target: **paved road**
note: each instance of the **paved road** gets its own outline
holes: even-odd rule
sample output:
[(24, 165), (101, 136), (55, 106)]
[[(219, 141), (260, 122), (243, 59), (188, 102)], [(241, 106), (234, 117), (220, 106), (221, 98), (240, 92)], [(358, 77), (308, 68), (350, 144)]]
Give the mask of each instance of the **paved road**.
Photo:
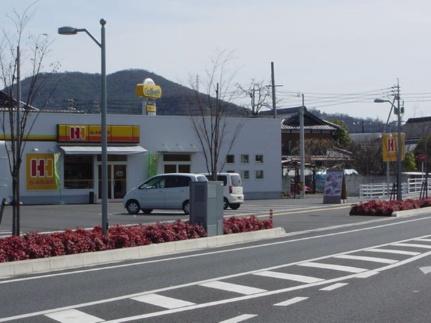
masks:
[[(225, 217), (236, 216), (254, 215), (264, 217), (268, 217), (272, 208), (276, 225), (285, 227), (289, 232), (355, 222), (362, 221), (368, 217), (348, 217), (349, 204), (343, 205), (322, 205), (322, 197), (308, 197), (304, 200), (285, 199), (273, 200), (253, 200), (247, 201), (237, 210), (225, 210)], [(89, 228), (100, 224), (101, 219), (100, 205), (27, 205), (22, 207), (21, 222), (22, 232), (36, 231), (41, 232), (53, 231), (79, 227)], [(121, 203), (109, 203), (109, 224), (133, 224), (172, 221), (179, 219), (188, 219), (182, 211), (155, 210), (150, 216), (141, 214), (135, 216), (127, 214)], [(11, 227), (11, 208), (7, 207), (0, 228), (0, 237), (10, 235)]]
[(182, 254), (71, 271), (0, 281), (0, 321), (31, 322), (242, 322), (430, 322), (431, 310), (428, 303), (431, 298), (431, 275), (423, 274), (424, 267), (431, 266), (431, 216), (415, 216), (402, 219), (390, 219), (343, 228), (329, 229), (319, 232), (310, 232), (263, 242)]

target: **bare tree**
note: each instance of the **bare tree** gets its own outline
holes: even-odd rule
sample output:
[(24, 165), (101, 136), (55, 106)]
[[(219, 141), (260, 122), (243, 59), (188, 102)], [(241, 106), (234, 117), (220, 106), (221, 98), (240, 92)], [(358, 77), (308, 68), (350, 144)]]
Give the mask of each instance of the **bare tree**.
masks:
[(196, 111), (189, 111), (194, 130), (197, 136), (203, 152), (208, 173), (210, 173), (213, 180), (217, 180), (217, 174), (224, 167), (225, 159), (221, 160), (221, 152), (229, 153), (233, 146), (242, 127), (242, 123), (235, 126), (230, 126), (226, 116), (227, 113), (226, 108), (231, 100), (235, 92), (230, 90), (232, 84), (233, 74), (228, 74), (227, 67), (232, 58), (231, 53), (223, 52), (218, 53), (212, 61), (210, 69), (206, 71), (206, 77), (203, 88), (203, 92), (200, 91), (200, 79), (197, 75), (191, 86), (195, 93), (193, 105), (196, 107)]
[(254, 80), (252, 80), (249, 86), (246, 88), (238, 84), (238, 88), (240, 92), (250, 97), (250, 103), (249, 107), (253, 116), (257, 116), (263, 108), (267, 108), (271, 109), (272, 108), (269, 102), (271, 95), (269, 86), (263, 81), (257, 82)]
[[(44, 61), (48, 52), (49, 42), (46, 35), (30, 36), (26, 37), (25, 29), (31, 17), (32, 4), (21, 13), (15, 11), (9, 18), (12, 28), (11, 33), (3, 30), (0, 45), (0, 87), (4, 89), (1, 92), (0, 108), (2, 113), (1, 128), (6, 144), (6, 150), (12, 182), (12, 199), (11, 203), (13, 210), (12, 232), (15, 236), (20, 234), (20, 171), (22, 164), (22, 159), (26, 144), (26, 139), (31, 132), (38, 115), (39, 110), (33, 107), (32, 103), (42, 88), (46, 79), (41, 76), (41, 72), (44, 68)], [(25, 95), (21, 95), (21, 74), (25, 75), (26, 81)], [(50, 65), (55, 69), (55, 65)]]

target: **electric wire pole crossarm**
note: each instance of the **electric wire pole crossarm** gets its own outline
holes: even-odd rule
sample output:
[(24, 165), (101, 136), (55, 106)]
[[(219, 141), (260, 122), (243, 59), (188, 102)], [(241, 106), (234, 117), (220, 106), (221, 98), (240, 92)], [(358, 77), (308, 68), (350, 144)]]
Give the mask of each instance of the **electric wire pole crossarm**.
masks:
[(84, 32), (98, 45), (101, 50), (101, 154), (102, 158), (101, 173), (101, 193), (102, 201), (101, 206), (102, 210), (102, 230), (105, 235), (108, 229), (108, 204), (107, 200), (108, 186), (107, 152), (107, 127), (106, 123), (107, 105), (106, 69), (106, 52), (105, 29), (106, 20), (100, 18), (101, 32), (101, 38), (100, 42), (84, 28), (77, 28), (65, 26), (58, 28), (58, 33), (62, 35), (74, 35), (80, 32)]

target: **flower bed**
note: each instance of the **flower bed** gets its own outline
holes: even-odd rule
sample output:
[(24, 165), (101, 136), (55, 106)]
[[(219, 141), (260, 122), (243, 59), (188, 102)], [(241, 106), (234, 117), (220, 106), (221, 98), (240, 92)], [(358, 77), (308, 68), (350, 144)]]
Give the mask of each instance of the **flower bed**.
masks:
[(420, 208), (427, 207), (431, 206), (431, 199), (423, 199), (419, 200), (407, 199), (402, 201), (394, 200), (389, 201), (385, 200), (373, 200), (366, 202), (353, 205), (350, 211), (350, 215), (367, 215), (388, 216), (392, 216), (393, 212)]
[[(100, 227), (95, 227), (90, 230), (79, 229), (47, 234), (30, 233), (19, 237), (9, 237), (0, 239), (0, 263), (21, 260), (41, 258), (81, 253), (147, 245), (154, 243), (160, 243), (205, 237), (207, 234), (203, 227), (178, 220), (174, 223), (170, 224), (163, 224), (124, 226), (116, 225), (109, 228), (108, 234), (104, 236)], [(254, 217), (235, 218), (231, 218), (224, 221), (224, 233), (233, 233), (242, 232), (272, 228), (272, 217), (268, 220), (260, 220)]]

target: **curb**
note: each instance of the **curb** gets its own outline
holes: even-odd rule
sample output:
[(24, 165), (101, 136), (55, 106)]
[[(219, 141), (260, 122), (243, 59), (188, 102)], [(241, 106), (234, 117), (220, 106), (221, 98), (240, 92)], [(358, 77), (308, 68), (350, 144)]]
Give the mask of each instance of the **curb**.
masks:
[(425, 207), (423, 208), (413, 209), (409, 210), (399, 211), (393, 212), (392, 217), (405, 217), (417, 215), (430, 214), (431, 212), (431, 207)]
[(0, 263), (0, 278), (8, 278), (20, 275), (24, 275), (56, 271), (99, 265), (116, 262), (142, 259), (147, 258), (211, 248), (221, 247), (230, 245), (257, 241), (282, 237), (286, 235), (284, 228), (278, 227), (277, 228), (248, 232), (216, 236), (155, 244), (143, 246), (117, 249), (60, 256), (10, 262)]

